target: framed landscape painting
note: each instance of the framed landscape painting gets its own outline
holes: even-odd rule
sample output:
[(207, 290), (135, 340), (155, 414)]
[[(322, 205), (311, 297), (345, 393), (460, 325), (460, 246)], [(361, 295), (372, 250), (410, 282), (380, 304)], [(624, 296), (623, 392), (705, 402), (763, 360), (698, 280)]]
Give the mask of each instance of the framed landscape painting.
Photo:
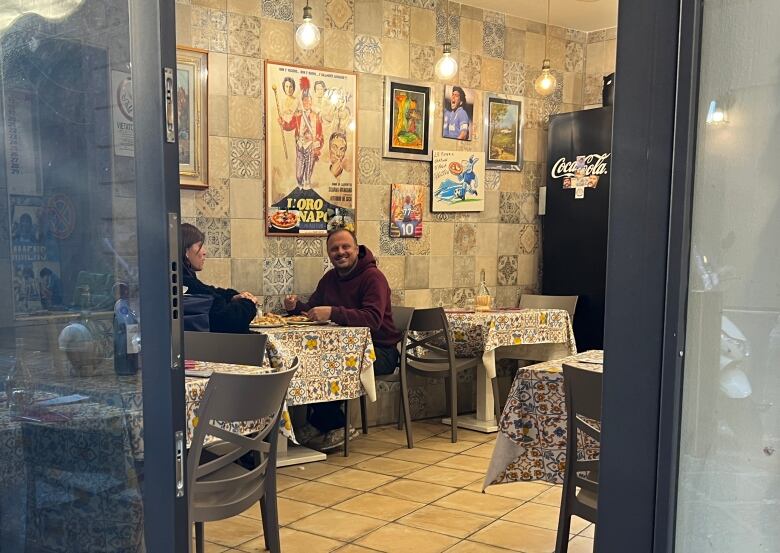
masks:
[(523, 162), (522, 153), (522, 125), (523, 121), (522, 102), (518, 99), (503, 96), (487, 95), (484, 107), (484, 134), (486, 146), (485, 153), (485, 168), (491, 170), (521, 171)]
[(385, 83), (383, 157), (390, 158), (413, 160), (430, 161), (432, 156), (430, 141), (431, 116), (430, 111), (431, 88), (386, 78)]
[(325, 236), (329, 228), (340, 226), (355, 229), (357, 149), (357, 101), (356, 74), (349, 72), (266, 61), (264, 85), (265, 110), (266, 234), (282, 236)]
[(435, 150), (433, 154), (431, 212), (473, 212), (484, 211), (485, 207), (484, 162), (482, 152), (446, 151)]
[(207, 117), (208, 95), (207, 81), (208, 69), (208, 52), (188, 47), (177, 47), (177, 101), (179, 161), (180, 183), (182, 187), (193, 188), (204, 188), (208, 186), (208, 136)]

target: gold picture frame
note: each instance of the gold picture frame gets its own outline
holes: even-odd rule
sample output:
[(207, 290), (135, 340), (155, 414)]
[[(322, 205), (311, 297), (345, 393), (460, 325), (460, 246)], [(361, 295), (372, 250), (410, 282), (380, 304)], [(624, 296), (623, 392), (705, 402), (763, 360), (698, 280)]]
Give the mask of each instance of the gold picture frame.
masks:
[(208, 52), (200, 49), (179, 46), (176, 51), (177, 67), (177, 139), (179, 154), (180, 187), (202, 189), (208, 186)]

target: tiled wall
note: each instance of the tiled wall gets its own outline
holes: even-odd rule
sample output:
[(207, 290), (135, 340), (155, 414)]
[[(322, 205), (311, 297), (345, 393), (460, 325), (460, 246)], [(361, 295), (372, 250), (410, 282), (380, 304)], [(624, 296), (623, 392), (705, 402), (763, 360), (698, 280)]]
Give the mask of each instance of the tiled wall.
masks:
[[(262, 63), (264, 59), (349, 70), (358, 73), (359, 174), (357, 215), (359, 240), (374, 252), (393, 289), (394, 303), (412, 306), (461, 305), (472, 296), (482, 270), (499, 306), (516, 305), (520, 292), (539, 290), (540, 222), (536, 212), (546, 152), (545, 118), (552, 114), (600, 104), (601, 76), (614, 69), (614, 29), (588, 33), (551, 26), (548, 51), (560, 84), (548, 99), (537, 96), (532, 83), (540, 69), (545, 49), (545, 25), (450, 2), (448, 18), (443, 3), (435, 0), (311, 0), (315, 24), (321, 25), (322, 41), (313, 51), (300, 51), (293, 39), (306, 0), (195, 0), (177, 3), (177, 44), (209, 50), (209, 189), (203, 192), (182, 190), (182, 216), (208, 233), (209, 258), (202, 278), (207, 282), (263, 295), (265, 310), (279, 309), (284, 293), (310, 294), (329, 265), (321, 238), (265, 238), (263, 222), (264, 171)], [(435, 81), (433, 69), (447, 32), (460, 70), (453, 82), (482, 91), (509, 93), (525, 99), (524, 164), (523, 172), (486, 172), (486, 211), (472, 214), (424, 214), (424, 231), (422, 239), (391, 239), (388, 225), (391, 182), (430, 185), (430, 163), (382, 159), (383, 81), (385, 75), (431, 84), (434, 100), (443, 96), (443, 83)], [(484, 150), (479, 125), (475, 140), (468, 143), (442, 139), (433, 127), (433, 148)], [(414, 396), (418, 415), (444, 403)], [(481, 97), (475, 103), (475, 120), (481, 120)], [(434, 121), (441, 121), (441, 111), (437, 106)]]

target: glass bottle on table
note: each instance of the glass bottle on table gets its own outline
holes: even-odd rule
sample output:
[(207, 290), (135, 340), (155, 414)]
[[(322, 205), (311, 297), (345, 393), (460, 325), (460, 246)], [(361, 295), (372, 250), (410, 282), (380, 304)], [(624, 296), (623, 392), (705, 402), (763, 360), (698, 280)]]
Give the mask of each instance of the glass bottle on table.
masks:
[(491, 296), (486, 284), (485, 275), (485, 270), (482, 268), (481, 273), (480, 281), (475, 298), (475, 311), (490, 311), (491, 307)]
[(33, 393), (31, 376), (26, 365), (24, 338), (16, 338), (16, 348), (15, 361), (5, 380), (5, 391), (10, 417), (19, 416), (32, 402), (32, 395)]

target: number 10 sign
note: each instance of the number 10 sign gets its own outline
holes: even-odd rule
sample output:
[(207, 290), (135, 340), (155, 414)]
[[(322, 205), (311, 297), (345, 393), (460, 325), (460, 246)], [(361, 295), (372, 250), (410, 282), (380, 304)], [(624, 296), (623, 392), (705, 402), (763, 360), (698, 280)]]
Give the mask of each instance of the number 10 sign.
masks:
[(426, 187), (417, 185), (397, 184), (392, 184), (391, 198), (390, 229), (390, 237), (401, 238), (421, 238), (423, 225), (422, 223), (423, 203), (426, 193)]

